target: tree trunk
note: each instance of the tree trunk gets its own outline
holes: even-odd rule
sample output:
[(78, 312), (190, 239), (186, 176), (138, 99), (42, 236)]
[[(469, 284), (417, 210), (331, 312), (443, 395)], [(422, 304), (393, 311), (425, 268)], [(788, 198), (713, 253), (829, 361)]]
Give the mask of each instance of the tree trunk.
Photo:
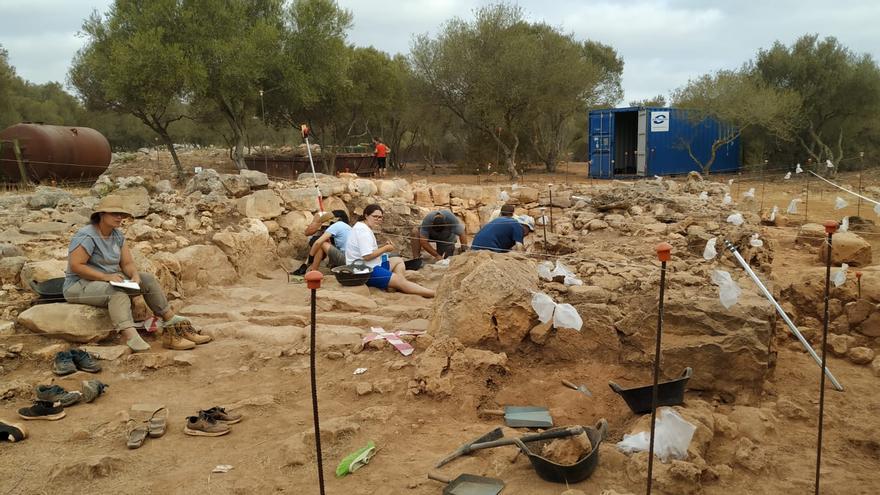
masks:
[(185, 174), (175, 149), (173, 141), (165, 128), (164, 128), (159, 133), (160, 137), (171, 155), (176, 171), (178, 183), (183, 183)]

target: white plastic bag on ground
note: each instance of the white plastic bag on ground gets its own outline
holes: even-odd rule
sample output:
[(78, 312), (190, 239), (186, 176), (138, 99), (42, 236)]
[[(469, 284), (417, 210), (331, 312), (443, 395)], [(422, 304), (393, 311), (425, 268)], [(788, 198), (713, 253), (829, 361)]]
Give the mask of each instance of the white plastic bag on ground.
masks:
[(778, 206), (776, 206), (774, 205), (771, 212), (769, 219), (770, 222), (774, 222), (778, 213), (779, 209)]
[(729, 179), (728, 181), (728, 185), (729, 187), (733, 185), (734, 179)]
[[(687, 458), (689, 446), (697, 427), (685, 420), (671, 408), (661, 406), (658, 410), (657, 421), (655, 431), (655, 438), (654, 453), (663, 463), (671, 459), (683, 460)], [(623, 440), (617, 443), (618, 449), (625, 453), (648, 451), (650, 440), (650, 431), (645, 431), (634, 434), (624, 434)]]
[(828, 169), (832, 169), (834, 168), (834, 164), (829, 160), (831, 159), (827, 159), (826, 162), (826, 166)]
[(553, 325), (557, 328), (567, 328), (579, 331), (583, 324), (583, 322), (576, 309), (570, 304), (566, 303), (558, 304), (557, 303), (553, 317)]
[(841, 267), (832, 275), (831, 280), (835, 287), (839, 287), (843, 285), (846, 281), (847, 274), (848, 264), (842, 263)]
[(795, 198), (793, 199), (792, 199), (788, 206), (786, 210), (788, 214), (796, 214), (797, 212), (797, 203), (803, 201), (799, 198)]
[(662, 177), (657, 175), (654, 175), (655, 181), (658, 183), (662, 182)]
[(875, 215), (876, 213), (879, 217), (880, 215), (880, 203), (876, 203), (878, 204), (875, 204), (874, 209)]
[(848, 232), (849, 226), (849, 218), (848, 216), (843, 218), (839, 228), (839, 232)]
[(848, 204), (845, 200), (840, 197), (836, 197), (835, 202), (835, 209), (841, 209), (846, 208)]
[(543, 280), (548, 281), (552, 281), (553, 277), (552, 270), (553, 266), (552, 262), (548, 261), (543, 261), (538, 265), (537, 270), (539, 277)]
[(562, 277), (564, 285), (570, 286), (575, 285), (583, 285), (583, 283), (576, 275), (576, 274), (558, 260), (557, 259), (556, 265), (552, 272), (551, 271), (553, 278)]
[(735, 212), (727, 217), (727, 222), (732, 224), (736, 226), (741, 226), (744, 222), (744, 218), (741, 213), (737, 212)]
[(541, 323), (546, 323), (553, 318), (554, 311), (556, 308), (556, 304), (549, 295), (539, 292), (534, 292), (531, 303)]
[(749, 241), (749, 244), (753, 247), (761, 247), (763, 246), (763, 242), (760, 238), (759, 240), (759, 234), (757, 233), (753, 233)]
[(722, 200), (722, 205), (730, 205), (732, 202), (732, 198), (729, 193), (725, 193), (725, 194)]
[(800, 163), (797, 163), (795, 173), (798, 174), (803, 173), (803, 170)]
[(716, 244), (717, 238), (713, 237), (707, 241), (706, 245), (704, 249), (703, 256), (705, 260), (710, 260), (714, 259), (717, 255)]
[(712, 282), (719, 286), (719, 296), (721, 304), (727, 309), (735, 305), (741, 292), (740, 288), (732, 278), (728, 271), (714, 270), (712, 276)]
[(698, 199), (705, 201), (708, 200), (708, 195), (706, 191), (702, 191), (699, 195)]
[(791, 172), (787, 172), (784, 177), (784, 180), (789, 180), (791, 177)]
[(751, 188), (743, 194), (744, 199), (754, 199), (755, 197), (755, 188)]
[(509, 194), (505, 191), (502, 190), (499, 194), (499, 200), (503, 202), (507, 202), (510, 198)]

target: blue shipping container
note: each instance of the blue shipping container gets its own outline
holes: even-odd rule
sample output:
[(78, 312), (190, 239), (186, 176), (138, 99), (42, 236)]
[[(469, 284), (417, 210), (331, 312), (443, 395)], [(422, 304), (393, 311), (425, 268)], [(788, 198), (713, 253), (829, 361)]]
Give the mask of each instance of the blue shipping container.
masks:
[[(710, 157), (712, 142), (731, 131), (731, 126), (707, 117), (698, 122), (689, 118), (686, 110), (670, 108), (646, 107), (623, 108), (596, 110), (589, 113), (588, 125), (590, 166), (589, 173), (590, 177), (603, 178), (685, 174), (691, 171), (703, 172), (687, 151), (689, 145), (693, 154), (704, 164)], [(715, 160), (711, 168), (711, 173), (727, 173), (739, 171), (740, 165), (740, 139), (739, 137), (717, 149)]]

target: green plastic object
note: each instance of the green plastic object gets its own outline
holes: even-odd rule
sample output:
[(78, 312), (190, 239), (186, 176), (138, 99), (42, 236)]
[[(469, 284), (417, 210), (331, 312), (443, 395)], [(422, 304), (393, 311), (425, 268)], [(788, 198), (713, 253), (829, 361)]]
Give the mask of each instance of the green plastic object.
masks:
[(336, 468), (336, 477), (343, 477), (354, 472), (361, 467), (369, 463), (376, 451), (376, 447), (373, 441), (369, 441), (367, 445), (350, 454), (344, 458), (342, 460)]

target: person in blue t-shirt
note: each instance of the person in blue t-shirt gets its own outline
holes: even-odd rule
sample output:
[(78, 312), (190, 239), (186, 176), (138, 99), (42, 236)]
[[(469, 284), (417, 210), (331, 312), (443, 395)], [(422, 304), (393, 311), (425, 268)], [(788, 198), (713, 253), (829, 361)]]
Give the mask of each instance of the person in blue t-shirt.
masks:
[(320, 263), (325, 256), (328, 260), (328, 264), (331, 268), (346, 265), (345, 247), (352, 228), (349, 224), (349, 218), (347, 214), (344, 210), (332, 210), (335, 220), (315, 241), (312, 245), (309, 253), (313, 260), (308, 270), (318, 270)]
[(495, 252), (508, 252), (518, 245), (520, 250), (524, 241), (524, 237), (534, 231), (535, 227), (534, 220), (527, 214), (514, 217), (500, 217), (488, 223), (477, 233), (472, 242), (471, 250), (489, 250)]

